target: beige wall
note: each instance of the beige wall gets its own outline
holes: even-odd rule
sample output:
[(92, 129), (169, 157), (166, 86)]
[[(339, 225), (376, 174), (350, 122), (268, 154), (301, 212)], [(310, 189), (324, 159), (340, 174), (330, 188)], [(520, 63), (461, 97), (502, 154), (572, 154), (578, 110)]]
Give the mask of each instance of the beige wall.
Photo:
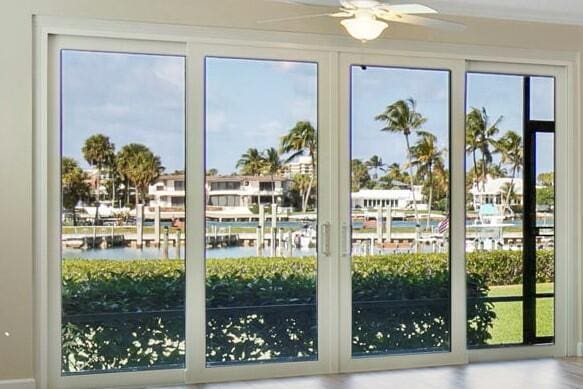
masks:
[[(311, 9), (279, 4), (269, 4), (261, 0), (0, 0), (0, 180), (2, 186), (0, 200), (0, 379), (32, 377), (34, 373), (33, 324), (32, 194), (32, 15), (50, 15), (187, 24), (192, 25), (233, 27), (258, 29), (257, 19), (290, 15), (294, 13), (313, 13)], [(407, 26), (391, 26), (384, 39), (420, 40), (533, 49), (583, 51), (583, 27), (495, 21), (479, 19), (462, 19), (469, 27), (464, 33), (443, 33)], [(286, 24), (261, 25), (263, 29), (271, 28), (287, 31), (296, 31), (338, 34), (344, 33), (335, 21), (323, 18), (306, 22), (290, 22)]]

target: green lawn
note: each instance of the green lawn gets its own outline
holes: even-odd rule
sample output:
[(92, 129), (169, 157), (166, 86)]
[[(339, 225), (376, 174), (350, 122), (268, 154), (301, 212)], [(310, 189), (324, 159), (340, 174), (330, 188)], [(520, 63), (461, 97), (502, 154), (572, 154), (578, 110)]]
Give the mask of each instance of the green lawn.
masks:
[[(522, 302), (504, 302), (502, 303), (494, 303), (494, 310), (497, 316), (491, 329), (492, 337), (488, 342), (490, 344), (509, 344), (522, 342)], [(554, 311), (552, 298), (547, 298), (537, 300), (537, 336), (553, 336), (553, 317)], [(511, 285), (509, 286), (496, 286), (492, 287), (488, 296), (518, 296), (522, 295), (522, 285)], [(549, 283), (537, 284), (537, 293), (553, 292), (553, 284)]]

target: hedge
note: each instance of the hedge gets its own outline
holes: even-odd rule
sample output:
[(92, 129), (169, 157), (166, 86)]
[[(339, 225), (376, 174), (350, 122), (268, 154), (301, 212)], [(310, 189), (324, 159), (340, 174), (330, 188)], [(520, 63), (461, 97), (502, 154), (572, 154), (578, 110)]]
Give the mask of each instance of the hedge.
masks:
[[(112, 260), (63, 260), (63, 340), (62, 369), (67, 373), (91, 370), (182, 366), (184, 362), (184, 263), (180, 261)], [(252, 360), (316, 359), (317, 354), (316, 264), (313, 258), (242, 258), (207, 260), (207, 360), (210, 365)], [(389, 256), (359, 257), (353, 258), (353, 354), (358, 355), (419, 350), (435, 351), (449, 349), (449, 274), (447, 270), (447, 256), (442, 254), (398, 254)], [(468, 295), (483, 296), (488, 293), (488, 285), (519, 283), (521, 258), (518, 252), (471, 253), (468, 258)], [(494, 316), (491, 304), (481, 302), (468, 305), (469, 341), (473, 344), (484, 344), (490, 337), (489, 332)], [(540, 257), (538, 278), (540, 282), (552, 280), (552, 253), (544, 253)]]

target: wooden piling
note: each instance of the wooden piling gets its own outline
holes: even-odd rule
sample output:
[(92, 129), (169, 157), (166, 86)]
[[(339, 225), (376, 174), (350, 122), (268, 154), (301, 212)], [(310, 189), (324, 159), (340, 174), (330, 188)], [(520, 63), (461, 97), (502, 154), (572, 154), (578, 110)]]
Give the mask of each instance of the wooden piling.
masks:
[(277, 243), (276, 245), (277, 233), (277, 204), (272, 204), (271, 207), (271, 257), (275, 257), (276, 255), (276, 249)]
[(162, 255), (163, 255), (163, 259), (168, 259), (169, 257), (168, 253), (169, 241), (169, 229), (166, 225), (166, 227), (164, 227), (163, 246)]
[(386, 208), (386, 214), (387, 212), (386, 221), (386, 228), (387, 242), (391, 244), (392, 236), (392, 205), (388, 205)]
[(181, 258), (181, 251), (180, 253), (181, 245), (181, 229), (177, 229), (176, 234), (176, 259), (180, 260)]
[(144, 207), (141, 203), (136, 206), (136, 219), (137, 239), (136, 244), (138, 248), (142, 248), (143, 246), (143, 231), (144, 211)]
[(154, 211), (154, 243), (155, 247), (159, 247), (160, 243), (160, 206), (156, 204)]

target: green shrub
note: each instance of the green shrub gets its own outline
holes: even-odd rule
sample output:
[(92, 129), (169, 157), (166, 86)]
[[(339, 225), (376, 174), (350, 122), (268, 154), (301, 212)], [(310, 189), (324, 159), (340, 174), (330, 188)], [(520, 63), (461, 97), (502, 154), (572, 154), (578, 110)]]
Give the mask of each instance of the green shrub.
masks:
[[(63, 350), (62, 365), (65, 372), (107, 369), (180, 366), (184, 364), (184, 263), (180, 261), (151, 261), (63, 260)], [(317, 355), (316, 265), (313, 258), (242, 258), (208, 260), (206, 281), (207, 299), (207, 360), (211, 363), (226, 363), (239, 360), (270, 359), (314, 359)], [(418, 350), (449, 350), (450, 321), (448, 256), (443, 254), (399, 254), (383, 256), (353, 258), (353, 351), (356, 355)], [(479, 297), (487, 295), (489, 286), (521, 283), (521, 252), (488, 252), (468, 254), (468, 296)], [(468, 304), (468, 340), (473, 344), (484, 344), (490, 337), (489, 330), (495, 317), (491, 304), (481, 302)], [(537, 275), (538, 282), (550, 282), (553, 277), (553, 256), (551, 251), (539, 252)]]
[[(466, 260), (466, 266), (468, 273), (480, 275), (489, 286), (509, 285), (522, 284), (522, 251), (492, 251), (490, 252), (476, 252), (468, 254)], [(536, 278), (538, 283), (545, 283), (554, 282), (554, 271), (555, 265), (554, 250), (537, 250), (536, 273)]]

